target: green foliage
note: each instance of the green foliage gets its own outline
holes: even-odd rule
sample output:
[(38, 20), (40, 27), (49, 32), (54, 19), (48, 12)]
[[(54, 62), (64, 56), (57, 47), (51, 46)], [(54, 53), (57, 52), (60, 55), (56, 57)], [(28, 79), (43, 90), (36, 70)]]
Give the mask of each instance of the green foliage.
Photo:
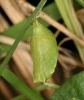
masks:
[[(26, 19), (18, 24), (17, 24), (9, 28), (8, 30), (7, 30), (2, 33), (4, 35), (9, 37), (16, 38), (21, 29), (20, 31), (25, 23), (28, 20)], [(3, 43), (0, 43), (0, 46), (2, 47), (0, 48), (0, 57), (3, 53), (7, 53), (11, 46), (10, 45), (4, 44)], [(21, 40), (25, 41), (24, 40), (27, 40), (32, 35), (32, 25), (29, 26), (29, 28), (27, 30)], [(2, 49), (1, 48), (2, 48)]]
[(80, 97), (73, 97), (72, 100), (84, 100), (84, 98)]
[(10, 100), (25, 100), (26, 98), (26, 96), (24, 95), (20, 95), (16, 97)]
[[(2, 33), (3, 35), (11, 37), (16, 39), (16, 38), (18, 34), (22, 28), (23, 26), (26, 22), (28, 18), (25, 19), (21, 22), (17, 24), (12, 26), (8, 29)], [(51, 3), (48, 5), (44, 7), (42, 11), (43, 11), (48, 15), (54, 19), (56, 20), (60, 20), (61, 18), (61, 16), (57, 7), (55, 4), (55, 2), (54, 2), (52, 3)], [(23, 41), (28, 39), (32, 34), (33, 33), (32, 30), (32, 26), (31, 24), (25, 33), (21, 40), (23, 40)], [(0, 55), (1, 55), (6, 52), (8, 52), (8, 50), (9, 50), (11, 46), (9, 45), (4, 44), (0, 44), (0, 46), (4, 49), (0, 49)], [(38, 21), (46, 27), (50, 26), (49, 25), (49, 24), (40, 18), (38, 18)], [(74, 7), (75, 9), (80, 7), (80, 5), (75, 1), (73, 1)], [(54, 13), (52, 12), (55, 11)]]
[[(77, 96), (83, 98), (84, 98), (84, 71), (82, 72), (78, 73), (80, 74), (75, 75), (69, 79), (58, 89), (54, 92), (50, 100), (72, 100), (72, 98)], [(81, 100), (81, 99), (80, 98), (80, 100)]]
[(58, 53), (56, 41), (54, 36), (52, 32), (42, 25), (36, 20), (34, 20), (33, 23), (33, 34), (31, 38), (30, 47), (34, 63), (34, 82), (45, 82), (48, 78), (52, 77), (51, 76), (54, 72), (56, 66)]
[(6, 44), (0, 43), (0, 48), (1, 46), (0, 51), (0, 57), (3, 53), (7, 53), (7, 52), (10, 48), (12, 46), (10, 46)]
[[(8, 29), (2, 33), (4, 35), (9, 37), (17, 39), (16, 38), (17, 36), (20, 31), (23, 27), (23, 26), (26, 22), (28, 18), (25, 19), (21, 22), (17, 24), (12, 26)], [(49, 15), (56, 20), (62, 19), (61, 18), (61, 17), (57, 8), (56, 7), (54, 2), (52, 3), (47, 6), (43, 8), (43, 11)], [(21, 40), (23, 41), (27, 40), (30, 36), (31, 38), (31, 36), (33, 32), (32, 26), (31, 24), (23, 36)], [(4, 53), (8, 52), (8, 50), (9, 50), (11, 46), (9, 45), (8, 45), (1, 43), (0, 46), (4, 49), (0, 49), (0, 55), (2, 55)], [(39, 22), (41, 23), (46, 27), (50, 26), (49, 25), (49, 24), (40, 18), (38, 18)], [(54, 13), (51, 11), (55, 10), (57, 12)], [(48, 11), (48, 9), (49, 9), (49, 10)]]
[[(40, 96), (35, 93), (35, 91), (34, 91), (28, 87), (20, 80), (10, 71), (8, 69), (4, 69), (3, 74), (2, 72), (2, 77), (6, 80), (17, 89), (23, 94), (25, 95), (23, 96), (21, 97), (23, 98), (25, 96), (28, 98), (30, 98), (32, 100), (44, 100), (44, 99), (40, 97)], [(32, 97), (32, 95), (33, 95), (33, 96)]]
[[(79, 21), (78, 20), (76, 15), (72, 4), (72, 0), (55, 0), (56, 4), (56, 6), (57, 6), (64, 21), (66, 26), (67, 26), (69, 30), (75, 34), (77, 36), (79, 36), (79, 38), (84, 39), (83, 30), (81, 25)], [(75, 44), (79, 53), (81, 59), (84, 64), (84, 47), (80, 45), (74, 41)]]
[[(9, 37), (14, 38), (16, 39), (18, 35), (18, 34), (25, 24), (29, 18), (24, 19), (22, 22), (21, 22), (17, 24), (12, 26), (8, 29), (2, 33), (4, 35)], [(23, 41), (28, 39), (32, 34), (32, 25), (30, 25), (27, 29), (21, 40), (23, 40)]]
[(84, 0), (75, 0), (83, 7), (84, 7)]
[[(31, 89), (27, 86), (20, 80), (11, 72), (7, 69), (5, 69), (6, 66), (12, 55), (18, 44), (20, 40), (24, 40), (23, 41), (27, 39), (32, 35), (31, 42), (31, 50), (34, 62), (34, 82), (44, 82), (49, 78), (50, 78), (53, 73), (54, 72), (57, 61), (57, 57), (58, 53), (57, 50), (57, 46), (55, 38), (52, 33), (48, 29), (43, 26), (49, 27), (48, 26), (50, 25), (41, 19), (38, 20), (44, 25), (44, 26), (37, 22), (33, 22), (34, 34), (32, 31), (32, 25), (30, 25), (30, 24), (36, 16), (38, 13), (40, 11), (47, 0), (41, 0), (40, 4), (39, 4), (34, 12), (31, 16), (20, 23), (16, 25), (13, 26), (4, 32), (3, 31), (3, 35), (5, 35), (16, 39), (15, 43), (12, 45), (11, 49), (9, 48), (11, 47), (5, 44), (1, 44), (0, 53), (0, 55), (7, 51), (10, 49), (10, 50), (8, 54), (1, 65), (0, 66), (0, 76), (2, 73), (2, 77), (6, 80), (18, 90), (22, 93), (21, 95), (11, 100), (22, 100), (26, 98), (26, 97), (32, 100), (44, 100), (41, 96), (37, 95), (35, 91), (40, 91), (45, 89), (49, 86), (45, 85), (44, 85), (34, 88), (36, 89)], [(82, 72), (77, 75), (74, 76), (69, 79), (60, 87), (57, 85), (56, 86), (51, 84), (51, 87), (59, 88), (55, 91), (50, 100), (84, 100), (84, 72)], [(62, 18), (62, 16), (59, 11), (56, 5), (56, 7), (55, 8), (55, 3), (53, 3), (43, 9), (43, 11), (47, 13), (49, 15), (56, 20), (58, 20)], [(68, 5), (66, 4), (65, 4), (66, 6), (67, 7), (63, 9), (66, 9), (67, 14), (63, 13), (65, 14), (65, 18), (69, 24), (70, 29), (74, 32), (78, 32), (77, 34), (79, 33), (76, 29), (74, 25), (75, 25), (73, 19), (70, 14), (72, 14), (68, 11), (70, 10)], [(74, 7), (77, 8), (79, 7), (79, 4), (73, 0), (74, 4)], [(80, 4), (83, 6), (84, 3), (83, 2), (84, 0), (81, 0)], [(55, 12), (53, 14), (53, 11), (57, 11)], [(59, 7), (62, 9), (62, 6)], [(81, 50), (83, 49), (80, 46)], [(70, 26), (74, 26), (73, 28)], [(65, 2), (66, 3), (69, 1)], [(68, 14), (68, 19), (67, 17)], [(57, 0), (59, 1), (61, 0)], [(19, 36), (18, 34), (19, 32)], [(39, 45), (40, 44), (42, 45)]]
[(0, 66), (0, 77), (7, 64), (12, 56), (12, 55), (16, 48), (18, 44), (22, 38), (24, 34), (30, 25), (31, 23), (37, 15), (38, 13), (42, 8), (47, 0), (41, 0), (34, 12), (32, 14), (27, 20), (27, 21), (21, 30), (16, 39), (14, 43), (10, 49), (7, 55), (4, 60)]
[[(61, 86), (51, 83), (45, 83), (43, 84), (38, 86), (33, 89), (35, 92), (39, 92), (46, 89), (51, 87), (55, 89), (59, 88)], [(12, 99), (10, 100), (22, 100), (27, 98), (25, 95), (21, 94), (22, 95), (19, 95), (15, 97)], [(14, 79), (15, 81), (15, 76)], [(12, 80), (11, 79), (11, 81), (12, 81)]]

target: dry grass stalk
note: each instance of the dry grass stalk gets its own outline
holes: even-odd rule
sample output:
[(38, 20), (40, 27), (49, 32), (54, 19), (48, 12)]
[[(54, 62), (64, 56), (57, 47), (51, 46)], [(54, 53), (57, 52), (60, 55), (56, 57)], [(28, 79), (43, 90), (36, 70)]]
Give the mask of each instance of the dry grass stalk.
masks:
[(65, 70), (67, 69), (63, 69), (64, 80), (62, 81), (64, 82), (72, 76), (74, 74), (70, 71)]
[[(38, 84), (33, 84), (33, 81), (32, 81), (33, 80), (33, 63), (31, 57), (29, 57), (30, 56), (30, 54), (28, 55), (28, 52), (21, 50), (17, 48), (14, 54), (13, 54), (13, 59), (18, 68), (17, 68), (19, 72), (18, 73), (20, 73), (23, 78), (23, 79), (26, 79), (24, 80), (25, 82), (28, 85), (32, 88), (33, 88), (38, 85)], [(50, 88), (45, 90), (45, 91), (43, 91), (43, 94), (45, 94), (45, 96), (46, 98), (49, 98), (51, 95), (53, 93), (54, 89), (51, 89)], [(49, 80), (49, 82), (54, 82), (54, 80), (52, 78)], [(46, 95), (46, 91), (49, 95)], [(41, 84), (39, 83), (39, 84)], [(14, 69), (14, 68), (13, 68)], [(16, 73), (17, 73), (17, 72)]]
[[(11, 38), (6, 36), (0, 35), (0, 42), (8, 45), (13, 45), (13, 44), (15, 40), (16, 39)], [(20, 42), (17, 47), (21, 49), (30, 50), (30, 48), (29, 44), (27, 44), (24, 42)], [(4, 49), (4, 48), (3, 47), (3, 49)]]
[[(76, 41), (81, 45), (84, 46), (84, 41), (80, 39), (72, 33), (66, 28), (65, 27), (54, 20), (46, 14), (44, 12), (40, 12), (39, 16), (47, 22), (54, 27), (58, 29), (57, 33), (55, 35), (56, 38), (60, 33), (60, 31), (62, 32), (70, 38), (66, 39), (65, 39), (61, 41), (59, 45), (58, 50), (64, 53), (66, 55), (64, 55), (60, 53), (59, 54), (58, 60), (63, 67), (63, 70), (65, 74), (66, 79), (70, 77), (70, 71), (76, 67), (77, 66), (81, 66), (79, 67), (84, 68), (84, 66), (81, 62), (76, 60), (70, 53), (72, 52), (68, 50), (65, 50), (61, 47), (60, 46), (66, 41), (70, 39), (72, 39)], [(11, 64), (10, 69), (23, 81), (32, 88), (40, 84), (41, 83), (37, 84), (33, 84), (33, 62), (31, 58), (30, 51), (29, 53), (30, 48), (29, 45), (23, 42), (20, 42), (18, 46), (18, 47), (13, 55), (12, 59), (14, 60), (15, 65), (13, 64)], [(26, 2), (24, 1), (26, 0), (1, 0), (1, 5), (2, 9), (3, 9), (14, 24), (19, 22), (25, 18), (25, 15), (29, 16), (35, 9), (35, 7), (30, 4)], [(11, 38), (4, 36), (0, 35), (0, 42), (10, 45), (12, 45), (15, 40)], [(46, 90), (42, 92), (46, 99), (48, 99), (50, 97), (54, 90), (49, 88), (47, 89)], [(53, 78), (50, 78), (49, 80), (51, 83), (55, 83)], [(68, 65), (70, 65), (70, 69), (69, 67)], [(2, 25), (0, 26), (1, 28), (2, 26)], [(5, 84), (4, 88), (6, 86)], [(3, 88), (2, 92), (4, 90)], [(6, 91), (7, 93), (9, 92), (7, 91)]]
[(75, 25), (76, 25), (76, 28), (77, 32), (76, 33), (78, 32), (80, 34), (77, 34), (84, 42), (84, 36), (82, 28), (80, 23), (77, 18), (77, 17), (73, 8), (73, 5), (71, 0), (69, 0), (70, 8), (72, 17), (73, 17)]
[(0, 22), (0, 33), (4, 31), (4, 28)]
[(41, 14), (44, 15), (40, 17), (42, 18), (46, 21), (51, 25), (56, 28), (60, 31), (64, 33), (66, 35), (71, 39), (72, 39), (81, 45), (84, 46), (84, 41), (79, 38), (76, 36), (65, 27), (57, 22), (57, 21), (54, 20), (47, 15), (45, 14)]
[[(29, 66), (27, 61), (27, 64), (25, 63), (23, 58), (21, 50), (18, 51), (17, 48), (13, 55), (13, 57), (12, 57), (14, 61), (17, 66), (17, 68), (24, 78), (27, 84), (31, 87), (33, 86), (32, 76), (33, 76), (32, 72), (33, 70), (32, 66)], [(24, 52), (24, 51), (23, 50), (23, 52)]]
[(54, 35), (55, 35), (56, 38), (59, 36), (60, 32), (61, 31), (57, 30)]
[[(56, 28), (62, 32), (70, 38), (77, 42), (79, 44), (83, 46), (84, 46), (84, 41), (82, 40), (71, 32), (65, 27), (59, 23), (55, 20), (53, 19), (49, 16), (48, 15), (41, 11), (39, 14), (39, 18), (40, 17), (51, 25)], [(27, 10), (32, 11), (30, 13), (34, 11), (35, 9), (35, 7), (30, 4), (26, 2), (21, 2), (23, 3), (19, 6), (22, 7), (26, 7)]]
[(0, 33), (9, 28), (10, 25), (9, 24), (6, 20), (2, 14), (0, 14)]
[[(63, 79), (64, 77), (63, 81), (66, 81), (71, 75), (71, 71), (73, 68), (73, 66), (68, 65), (63, 61), (62, 60), (60, 56), (58, 56), (58, 61), (63, 68), (62, 71), (63, 69), (63, 77), (64, 75)], [(72, 68), (69, 68), (70, 67)]]
[(84, 8), (82, 9), (81, 9), (76, 12), (77, 16), (82, 24), (84, 29)]
[(4, 79), (0, 78), (0, 90), (2, 93), (7, 99), (8, 100), (12, 98), (13, 96), (11, 92), (6, 84), (3, 80)]
[(11, 62), (10, 61), (9, 68), (8, 69), (14, 73), (18, 78), (24, 82), (25, 82), (25, 80), (21, 74), (19, 70), (18, 68), (17, 70), (17, 65), (15, 63)]
[[(59, 53), (59, 60), (61, 58), (62, 61), (67, 64), (72, 65), (72, 67), (71, 68), (69, 67), (71, 69), (75, 69), (77, 67), (84, 68), (84, 66), (81, 61), (80, 61), (76, 58), (71, 58)], [(67, 67), (68, 67), (68, 66), (67, 65)]]
[[(42, 92), (43, 95), (45, 96), (46, 100), (50, 100), (49, 99), (54, 91), (56, 90), (52, 88), (48, 88), (43, 91)], [(53, 78), (52, 76), (50, 79), (49, 78), (47, 82), (52, 83), (56, 84), (55, 83), (55, 82)]]
[(67, 37), (68, 38), (65, 38), (62, 40), (61, 41), (58, 45), (59, 47), (64, 43), (70, 40), (71, 40), (71, 39)]
[(48, 88), (43, 91), (42, 92), (42, 93), (46, 99), (46, 100), (50, 100), (49, 99), (55, 90), (56, 89)]
[(63, 54), (59, 53), (59, 58), (60, 56), (59, 60), (61, 57), (62, 62), (63, 60), (64, 62), (69, 64), (73, 66), (74, 68), (74, 66), (77, 67), (84, 68), (84, 64), (79, 60), (81, 59), (79, 59), (75, 56), (73, 52), (65, 48), (59, 46), (58, 49), (58, 50), (62, 52), (62, 53)]
[(73, 58), (73, 52), (72, 51), (62, 47), (58, 47), (59, 52), (61, 52), (68, 57)]
[[(25, 16), (22, 12), (18, 6), (15, 2), (15, 0), (1, 0), (0, 3), (1, 1), (1, 6), (2, 8), (5, 12), (12, 22), (14, 24), (15, 24), (21, 21), (25, 18)], [(5, 2), (5, 3), (4, 4), (4, 2)]]
[(32, 14), (32, 13), (35, 9), (36, 8), (29, 3), (24, 0), (16, 0), (16, 1), (21, 9), (22, 9), (23, 13), (27, 16)]
[(60, 57), (59, 55), (58, 57), (58, 61), (62, 66), (65, 70), (69, 71), (69, 70), (68, 66), (64, 63)]

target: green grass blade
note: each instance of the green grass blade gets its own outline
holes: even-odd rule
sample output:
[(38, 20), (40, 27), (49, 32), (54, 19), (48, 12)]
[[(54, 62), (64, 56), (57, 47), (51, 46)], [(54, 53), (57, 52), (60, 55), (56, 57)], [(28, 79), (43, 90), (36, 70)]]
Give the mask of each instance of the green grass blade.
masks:
[[(54, 2), (52, 3), (51, 3), (43, 8), (42, 11), (46, 13), (46, 14), (50, 16), (54, 19), (56, 20), (60, 20), (61, 18), (61, 16), (57, 7), (55, 4), (55, 2)], [(19, 23), (10, 27), (10, 28), (3, 32), (2, 33), (2, 34), (10, 37), (15, 38), (17, 37), (17, 35), (27, 20), (27, 18), (25, 19)], [(31, 25), (27, 30), (22, 39), (23, 40), (25, 40), (29, 38), (32, 33)], [(50, 26), (49, 25), (49, 24), (41, 19), (38, 18), (39, 22), (45, 26), (46, 27)], [(77, 9), (81, 6), (77, 3), (78, 2), (73, 1), (74, 8)], [(55, 11), (54, 13), (52, 12)], [(13, 33), (13, 31), (14, 31), (14, 32)]]
[(22, 94), (23, 95), (20, 95), (16, 97), (15, 97), (12, 99), (10, 100), (22, 100), (26, 99), (26, 96)]
[[(83, 31), (81, 25), (78, 20), (76, 15), (72, 4), (72, 0), (55, 0), (57, 6), (64, 21), (69, 30), (73, 32), (75, 35), (79, 36), (79, 39), (81, 36), (81, 39), (84, 39)], [(82, 46), (81, 46), (75, 42), (74, 42), (76, 46), (79, 53), (81, 59), (84, 64), (84, 47)]]
[(84, 7), (84, 0), (75, 0), (83, 7)]
[(11, 46), (10, 46), (6, 44), (0, 43), (0, 48), (1, 46), (0, 51), (0, 56), (5, 53), (9, 50)]
[(8, 69), (4, 69), (3, 74), (2, 72), (2, 77), (6, 80), (17, 89), (28, 98), (31, 100), (44, 100), (41, 96), (37, 95), (34, 90), (31, 89), (27, 86), (20, 80), (10, 71)]
[(28, 28), (30, 24), (34, 19), (38, 13), (42, 8), (46, 2), (48, 0), (41, 0), (37, 7), (30, 17), (29, 17), (27, 21), (18, 35), (15, 42), (14, 43), (10, 49), (7, 55), (4, 60), (0, 66), (0, 77), (2, 73), (10, 59), (18, 44), (22, 38), (24, 34)]
[[(33, 90), (36, 92), (38, 92), (46, 89), (47, 88), (49, 87), (46, 85), (42, 85), (35, 87)], [(10, 100), (22, 100), (28, 98), (24, 95), (22, 94), (18, 96)]]
[[(38, 86), (33, 89), (35, 92), (39, 92), (48, 88), (51, 88), (58, 89), (60, 86), (56, 84), (50, 83), (45, 83), (43, 84)], [(22, 100), (28, 98), (24, 95), (22, 94), (18, 96), (10, 100)]]
[[(50, 16), (54, 19), (56, 20), (60, 20), (61, 18), (61, 16), (57, 7), (55, 4), (55, 2), (54, 2), (52, 3), (51, 3), (43, 8), (42, 11), (46, 13), (46, 14)], [(2, 34), (10, 37), (15, 38), (17, 37), (17, 35), (27, 20), (27, 18), (25, 19), (21, 22), (17, 24), (12, 26), (8, 29), (6, 31), (2, 32)], [(33, 32), (32, 31), (32, 24), (27, 30), (21, 40), (26, 40), (31, 36)], [(0, 44), (0, 46), (4, 49), (0, 49), (0, 56), (4, 53), (9, 51), (9, 50), (11, 46), (4, 44)], [(45, 26), (46, 27), (50, 26), (49, 25), (47, 22), (40, 18), (38, 18), (39, 22)], [(80, 7), (79, 3), (74, 0), (73, 0), (73, 4), (75, 9), (81, 8)], [(55, 11), (54, 13), (52, 12)]]
[[(14, 38), (16, 39), (18, 34), (23, 27), (24, 24), (25, 26), (26, 21), (27, 23), (28, 18), (25, 18), (25, 19), (17, 24), (14, 25), (9, 28), (3, 32), (2, 33), (1, 35), (3, 35)], [(32, 32), (33, 29), (31, 24), (28, 29), (26, 31), (24, 35), (21, 40), (24, 40), (22, 41), (26, 40), (32, 35), (33, 31)]]

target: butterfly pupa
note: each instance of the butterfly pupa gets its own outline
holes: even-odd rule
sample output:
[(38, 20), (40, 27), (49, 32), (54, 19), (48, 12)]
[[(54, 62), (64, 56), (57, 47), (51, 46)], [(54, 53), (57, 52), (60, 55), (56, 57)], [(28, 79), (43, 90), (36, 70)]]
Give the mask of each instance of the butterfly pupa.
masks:
[(39, 82), (44, 82), (51, 77), (54, 72), (56, 66), (58, 53), (56, 40), (52, 32), (47, 28), (42, 25), (36, 20), (34, 20), (33, 23), (33, 32), (30, 42), (30, 49), (31, 51), (34, 64), (34, 71), (33, 69), (34, 76), (34, 80), (33, 78), (34, 83)]

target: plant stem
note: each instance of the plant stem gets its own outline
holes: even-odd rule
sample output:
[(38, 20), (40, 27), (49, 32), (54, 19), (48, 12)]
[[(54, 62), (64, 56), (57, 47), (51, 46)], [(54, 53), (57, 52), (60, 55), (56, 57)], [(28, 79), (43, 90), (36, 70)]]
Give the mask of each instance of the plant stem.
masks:
[(14, 52), (18, 44), (22, 38), (24, 34), (28, 28), (30, 24), (34, 19), (38, 13), (42, 8), (46, 2), (48, 0), (41, 0), (37, 7), (30, 17), (29, 17), (27, 21), (18, 35), (14, 43), (10, 49), (7, 55), (4, 60), (0, 66), (0, 77), (7, 64), (12, 56), (12, 55)]
[(51, 88), (58, 89), (60, 86), (56, 84), (47, 82), (46, 82), (43, 84)]
[[(43, 84), (38, 86), (33, 89), (35, 92), (39, 92), (48, 88), (48, 87), (56, 89), (60, 87), (59, 85), (51, 83), (46, 82)], [(10, 100), (22, 100), (28, 98), (24, 95), (22, 94), (18, 96)]]

